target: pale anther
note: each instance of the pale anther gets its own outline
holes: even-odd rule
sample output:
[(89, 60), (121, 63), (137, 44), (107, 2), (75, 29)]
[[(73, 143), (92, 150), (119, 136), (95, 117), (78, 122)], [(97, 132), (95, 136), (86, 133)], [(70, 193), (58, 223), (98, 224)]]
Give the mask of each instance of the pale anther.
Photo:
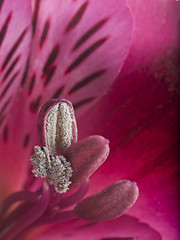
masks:
[(35, 146), (34, 149), (34, 153), (31, 157), (30, 159), (32, 163), (34, 168), (32, 171), (37, 178), (38, 176), (43, 178), (48, 177), (48, 180), (49, 184), (54, 185), (55, 189), (58, 193), (62, 193), (66, 192), (69, 188), (69, 186), (71, 183), (70, 179), (72, 175), (73, 170), (72, 170), (70, 162), (66, 161), (65, 157), (63, 156), (51, 156), (47, 147), (43, 147)]
[(74, 136), (73, 133), (76, 129), (76, 122), (74, 114), (72, 109), (66, 102), (62, 102), (57, 104), (51, 109), (47, 115), (46, 120), (45, 129), (46, 141), (46, 145), (48, 148), (51, 154), (56, 155), (57, 151), (59, 153), (65, 152), (64, 151), (71, 146), (71, 142)]
[(43, 177), (41, 178), (47, 177), (47, 170), (49, 166), (48, 166), (50, 162), (49, 154), (49, 150), (45, 147), (34, 146), (34, 153), (31, 157), (30, 159), (33, 165), (34, 169), (31, 171), (34, 173), (35, 177), (39, 177), (37, 176)]
[(72, 176), (72, 170), (70, 162), (66, 161), (66, 159), (62, 156), (57, 156), (52, 158), (50, 171), (48, 177), (48, 179), (49, 183), (54, 185), (55, 189), (58, 193), (62, 193), (66, 192), (69, 188), (69, 186), (71, 183), (70, 179)]

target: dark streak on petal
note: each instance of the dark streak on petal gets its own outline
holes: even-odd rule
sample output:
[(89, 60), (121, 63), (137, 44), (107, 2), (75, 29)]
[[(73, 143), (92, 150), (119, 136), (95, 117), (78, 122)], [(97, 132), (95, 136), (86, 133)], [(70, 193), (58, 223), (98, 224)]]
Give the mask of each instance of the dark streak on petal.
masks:
[(25, 84), (26, 82), (26, 79), (29, 67), (30, 59), (30, 55), (27, 60), (24, 72), (22, 77), (21, 84), (22, 88)]
[(92, 97), (85, 99), (81, 101), (74, 104), (73, 105), (74, 109), (76, 109), (94, 100), (95, 98), (96, 97)]
[(24, 139), (23, 146), (23, 148), (26, 148), (28, 146), (30, 139), (30, 134), (27, 134)]
[(1, 116), (0, 119), (0, 126), (1, 126), (5, 119), (5, 115), (3, 116)]
[(13, 76), (2, 92), (0, 96), (0, 99), (2, 99), (8, 90), (9, 88), (12, 84), (15, 79), (19, 73), (19, 71), (17, 71)]
[(69, 23), (66, 28), (66, 33), (68, 32), (76, 26), (80, 21), (87, 7), (88, 3), (89, 2), (85, 2), (73, 17)]
[(5, 81), (12, 71), (18, 62), (20, 58), (20, 55), (18, 55), (14, 61), (12, 63), (6, 72), (4, 77), (2, 81), (3, 83)]
[(31, 94), (33, 89), (36, 77), (34, 73), (33, 75), (30, 82), (28, 92), (29, 96)]
[(44, 83), (44, 86), (48, 86), (47, 85), (51, 80), (55, 72), (56, 68), (56, 66), (52, 66), (48, 73)]
[(2, 115), (8, 106), (11, 100), (11, 96), (4, 104), (1, 109), (0, 112), (0, 117)]
[(16, 42), (15, 42), (13, 46), (6, 57), (6, 58), (1, 69), (3, 72), (3, 70), (9, 62), (11, 59), (13, 55), (22, 41), (25, 36), (25, 35), (27, 31), (27, 27), (21, 34), (18, 38)]
[(9, 23), (11, 19), (12, 13), (13, 12), (10, 12), (5, 21), (0, 32), (0, 47), (3, 41), (8, 28)]
[(52, 65), (56, 59), (59, 53), (60, 48), (58, 44), (56, 45), (55, 45), (48, 57), (44, 65), (42, 73), (42, 77), (44, 77), (50, 69)]
[(78, 66), (87, 58), (97, 49), (105, 43), (108, 38), (109, 37), (105, 37), (97, 41), (93, 44), (87, 49), (78, 57), (75, 60), (67, 69), (65, 72), (65, 74), (71, 73), (70, 72), (73, 70)]
[(84, 43), (94, 34), (107, 22), (108, 18), (104, 19), (100, 21), (97, 23), (92, 27), (78, 40), (74, 46), (72, 50), (73, 51), (77, 49)]
[(71, 94), (75, 92), (88, 84), (100, 76), (106, 72), (105, 68), (104, 70), (103, 68), (102, 70), (95, 72), (90, 75), (86, 77), (82, 80), (80, 81), (72, 87), (68, 94)]
[(46, 40), (50, 25), (50, 20), (47, 20), (45, 23), (42, 34), (40, 40), (40, 48), (42, 48), (45, 41)]
[(40, 0), (36, 0), (35, 9), (34, 10), (32, 22), (33, 30), (32, 28), (33, 34), (33, 36), (36, 30), (36, 28), (38, 16), (40, 4)]
[(0, 11), (4, 2), (4, 0), (0, 0)]
[(64, 86), (61, 86), (61, 87), (57, 89), (57, 90), (52, 97), (52, 99), (55, 98), (59, 98), (59, 97), (62, 93), (64, 89)]
[(7, 141), (8, 137), (8, 126), (5, 126), (3, 130), (2, 135), (4, 141)]
[(79, 230), (91, 227), (97, 224), (97, 222), (89, 222), (91, 223), (84, 224), (79, 226), (74, 229)]
[(42, 96), (39, 96), (36, 100), (30, 103), (30, 110), (34, 113), (37, 111), (41, 101)]

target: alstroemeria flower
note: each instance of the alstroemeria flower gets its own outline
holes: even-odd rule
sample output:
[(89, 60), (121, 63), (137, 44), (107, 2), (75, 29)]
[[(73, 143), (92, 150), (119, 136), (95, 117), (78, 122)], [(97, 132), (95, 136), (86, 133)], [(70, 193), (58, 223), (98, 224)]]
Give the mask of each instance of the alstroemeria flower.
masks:
[[(137, 181), (141, 194), (136, 206), (130, 213), (115, 220), (104, 222), (89, 222), (78, 219), (44, 227), (26, 229), (29, 234), (22, 235), (21, 239), (33, 239), (37, 240), (54, 239), (134, 239), (179, 240), (178, 229), (177, 172), (176, 153), (178, 137), (177, 128), (177, 72), (175, 54), (176, 46), (178, 46), (177, 25), (179, 1), (170, 0), (97, 0), (71, 0), (57, 0), (53, 1), (45, 0), (0, 0), (0, 136), (0, 198), (4, 198), (13, 192), (37, 189), (43, 183), (39, 180), (36, 185), (32, 185), (34, 178), (31, 172), (29, 158), (32, 154), (33, 145), (40, 145), (37, 139), (36, 125), (38, 108), (51, 98), (66, 98), (72, 101), (75, 108), (78, 122), (80, 139), (95, 134), (102, 135), (110, 140), (111, 153), (109, 158), (98, 171), (91, 176), (89, 195), (94, 194), (119, 179), (129, 179), (133, 181)], [(48, 185), (44, 183), (42, 197), (32, 213), (37, 220), (47, 207), (48, 191)], [(105, 97), (97, 104), (95, 104), (110, 88), (118, 73), (121, 73), (116, 82)], [(30, 195), (26, 194), (26, 200), (32, 201), (24, 204), (32, 204), (37, 199), (37, 195)], [(80, 188), (80, 192), (87, 188), (86, 180)], [(67, 204), (62, 202), (66, 207), (72, 198), (68, 198)], [(62, 214), (61, 219), (66, 219)], [(55, 198), (54, 202), (60, 200)]]

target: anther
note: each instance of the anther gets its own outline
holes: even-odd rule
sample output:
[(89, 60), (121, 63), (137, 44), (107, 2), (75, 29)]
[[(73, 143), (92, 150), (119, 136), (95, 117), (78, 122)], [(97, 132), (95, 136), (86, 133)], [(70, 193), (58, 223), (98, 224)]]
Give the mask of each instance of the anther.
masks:
[(72, 143), (77, 141), (77, 130), (76, 121), (72, 104), (68, 101), (67, 100), (63, 100), (59, 101), (54, 99), (44, 104), (39, 113), (38, 122), (38, 130), (41, 143), (41, 144), (46, 146), (49, 150), (51, 155), (55, 155), (64, 153), (70, 146)]
[(66, 161), (66, 159), (62, 156), (57, 156), (52, 158), (50, 170), (48, 175), (48, 179), (49, 183), (54, 185), (55, 189), (58, 193), (62, 193), (66, 192), (69, 188), (69, 186), (71, 183), (70, 179), (72, 176), (72, 170), (70, 162)]
[(77, 216), (83, 219), (93, 221), (101, 221), (113, 219), (118, 217), (125, 213), (136, 201), (138, 197), (139, 193), (138, 187), (137, 186), (135, 182), (131, 182), (127, 180), (121, 180), (112, 184), (103, 190), (80, 201), (75, 208), (74, 211)]
[(47, 170), (50, 163), (49, 152), (49, 151), (46, 147), (42, 147), (36, 146), (34, 148), (34, 153), (31, 157), (30, 159), (33, 165), (34, 169), (32, 171), (36, 178), (37, 177), (39, 176), (43, 178), (47, 177)]
[(32, 163), (34, 168), (32, 171), (34, 173), (35, 177), (39, 177), (38, 176), (43, 178), (48, 177), (48, 180), (49, 184), (54, 185), (55, 189), (58, 193), (62, 193), (66, 192), (69, 188), (69, 186), (71, 183), (70, 179), (72, 175), (73, 170), (72, 170), (70, 162), (66, 161), (65, 157), (61, 156), (50, 156), (49, 150), (45, 147), (34, 146), (34, 153), (30, 159)]

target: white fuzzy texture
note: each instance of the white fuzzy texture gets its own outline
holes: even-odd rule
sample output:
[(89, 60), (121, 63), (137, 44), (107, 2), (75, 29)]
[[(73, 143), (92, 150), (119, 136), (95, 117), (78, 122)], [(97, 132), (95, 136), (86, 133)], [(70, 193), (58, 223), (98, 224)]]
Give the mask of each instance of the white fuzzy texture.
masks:
[(52, 155), (56, 155), (56, 150), (60, 151), (61, 153), (65, 151), (66, 149), (70, 147), (73, 137), (73, 133), (76, 129), (76, 122), (73, 110), (66, 102), (63, 102), (56, 104), (49, 112), (46, 118), (45, 129), (46, 145)]
[(48, 180), (49, 184), (54, 185), (55, 190), (59, 193), (65, 193), (69, 188), (70, 183), (71, 185), (70, 177), (71, 179), (72, 175), (73, 170), (72, 170), (70, 162), (67, 161), (64, 156), (50, 156), (49, 150), (45, 147), (34, 146), (34, 153), (30, 159), (32, 163), (34, 168), (32, 171), (34, 173), (35, 177), (39, 177), (38, 176), (43, 178), (48, 177)]
[(56, 142), (57, 129), (56, 129), (58, 117), (58, 105), (60, 104), (56, 104), (50, 111), (47, 116), (45, 122), (46, 120), (45, 126), (45, 130), (46, 146), (47, 146), (49, 150), (52, 155), (56, 155), (56, 146), (55, 142)]

